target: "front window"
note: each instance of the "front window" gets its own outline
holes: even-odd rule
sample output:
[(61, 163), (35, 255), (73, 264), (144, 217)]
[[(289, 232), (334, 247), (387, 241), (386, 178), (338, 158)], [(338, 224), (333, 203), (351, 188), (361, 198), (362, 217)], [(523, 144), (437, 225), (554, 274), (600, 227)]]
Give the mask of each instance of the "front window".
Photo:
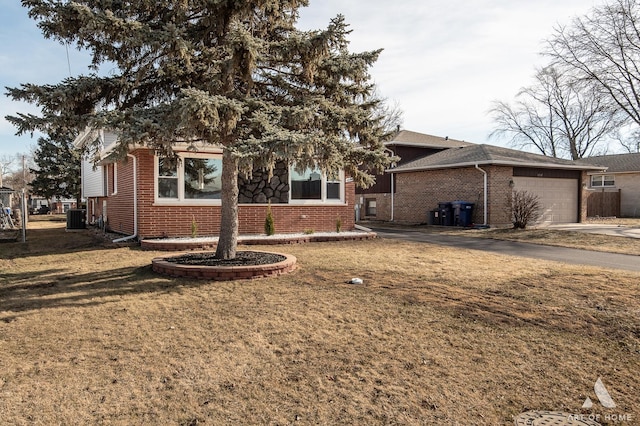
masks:
[(174, 158), (157, 158), (157, 184), (156, 201), (161, 202), (181, 201), (198, 202), (206, 202), (212, 200), (220, 200), (222, 163), (221, 156), (214, 154), (207, 155), (201, 154), (192, 154)]
[(341, 202), (344, 198), (344, 173), (342, 172), (328, 176), (317, 169), (307, 169), (302, 172), (296, 171), (294, 167), (290, 169), (290, 199), (292, 203), (329, 202)]
[(322, 174), (317, 170), (306, 169), (302, 174), (292, 169), (291, 176), (291, 200), (322, 200)]
[(222, 160), (211, 158), (184, 158), (184, 195), (185, 199), (220, 199), (221, 189), (221, 182)]
[(611, 187), (615, 186), (615, 179), (613, 175), (592, 175), (591, 178), (591, 186), (594, 187)]
[(339, 175), (332, 175), (327, 178), (326, 187), (326, 194), (327, 194), (326, 198), (329, 200), (341, 200), (341, 181)]
[(178, 163), (177, 159), (159, 158), (158, 161), (158, 198), (171, 199), (178, 199), (178, 172), (177, 174)]

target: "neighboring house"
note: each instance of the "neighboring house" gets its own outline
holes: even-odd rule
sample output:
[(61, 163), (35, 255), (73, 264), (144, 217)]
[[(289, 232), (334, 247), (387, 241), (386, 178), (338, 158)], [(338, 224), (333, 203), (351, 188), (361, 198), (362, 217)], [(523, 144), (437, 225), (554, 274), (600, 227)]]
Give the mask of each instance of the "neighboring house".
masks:
[(68, 210), (77, 208), (77, 201), (74, 199), (56, 199), (51, 202), (50, 209), (51, 214), (60, 214), (67, 213)]
[(28, 209), (31, 214), (46, 210), (48, 211), (49, 207), (49, 203), (46, 198), (37, 196), (30, 194), (28, 200)]
[[(389, 153), (400, 158), (396, 166), (400, 166), (419, 158), (437, 153), (446, 149), (474, 145), (470, 143), (452, 139), (404, 130), (400, 130), (390, 141), (384, 143)], [(391, 173), (376, 176), (376, 183), (371, 187), (366, 189), (356, 188), (359, 215), (361, 219), (389, 221), (394, 221), (393, 203), (392, 202), (394, 194), (397, 190), (395, 186), (395, 176)]]
[(539, 196), (542, 207), (540, 222), (551, 223), (580, 222), (586, 218), (586, 202), (587, 190), (583, 183), (588, 173), (601, 171), (602, 167), (560, 159), (489, 145), (469, 145), (459, 148), (448, 149), (407, 163), (386, 171), (395, 175), (394, 215), (396, 221), (407, 223), (428, 223), (430, 211), (438, 208), (439, 203), (459, 200), (474, 203), (473, 223), (477, 224), (500, 225), (511, 224), (511, 195), (514, 190), (526, 190)]
[[(197, 225), (197, 235), (217, 235), (219, 231), (222, 157), (222, 149), (213, 146), (200, 149), (196, 152), (185, 144), (174, 148), (181, 161), (173, 162), (158, 157), (150, 148), (132, 147), (125, 160), (115, 161), (107, 156), (117, 142), (117, 134), (106, 131), (86, 131), (75, 140), (76, 147), (97, 137), (103, 146), (97, 163), (84, 158), (82, 165), (82, 195), (87, 201), (87, 222), (103, 226), (112, 231), (141, 239), (148, 238), (192, 235), (192, 224)], [(308, 170), (301, 175), (287, 165), (280, 162), (275, 168), (271, 180), (265, 171), (255, 171), (250, 179), (239, 178), (239, 232), (246, 235), (264, 233), (264, 224), (269, 203), (274, 217), (276, 232), (281, 233), (335, 231), (338, 218), (342, 221), (342, 229), (349, 230), (354, 228), (355, 185), (342, 174), (330, 180), (318, 170)]]
[[(619, 197), (603, 197), (603, 201), (610, 198), (612, 203), (618, 203), (614, 206), (608, 206), (613, 213), (622, 217), (640, 217), (640, 153), (625, 154), (598, 156), (586, 158), (581, 160), (582, 162), (601, 166), (606, 168), (606, 172), (590, 172), (588, 178), (588, 187), (591, 191), (591, 195), (595, 196), (602, 192), (617, 192)], [(599, 215), (603, 216), (609, 215), (600, 213)]]
[(12, 197), (14, 193), (14, 190), (10, 188), (2, 186), (1, 188), (0, 186), (0, 204), (1, 202), (3, 208), (9, 208), (9, 209), (13, 208), (13, 202)]

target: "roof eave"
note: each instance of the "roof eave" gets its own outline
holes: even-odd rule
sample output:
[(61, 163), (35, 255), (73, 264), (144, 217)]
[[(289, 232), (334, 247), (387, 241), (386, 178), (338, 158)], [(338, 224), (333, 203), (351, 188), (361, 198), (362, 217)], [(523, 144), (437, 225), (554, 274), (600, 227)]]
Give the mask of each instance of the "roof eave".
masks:
[(564, 165), (545, 163), (517, 162), (494, 160), (482, 160), (484, 161), (470, 162), (456, 163), (445, 165), (422, 166), (403, 168), (401, 170), (393, 169), (387, 169), (386, 173), (400, 173), (420, 171), (445, 169), (469, 167), (494, 165), (500, 166), (521, 167), (546, 168), (551, 169), (567, 169), (574, 170), (597, 171), (606, 171), (606, 168), (590, 166), (572, 165)]
[[(464, 147), (469, 145), (454, 145), (450, 144), (450, 145), (426, 143), (414, 142), (390, 141), (384, 143), (385, 146), (403, 146), (423, 148), (440, 149), (452, 149)], [(470, 145), (472, 143), (467, 143)]]

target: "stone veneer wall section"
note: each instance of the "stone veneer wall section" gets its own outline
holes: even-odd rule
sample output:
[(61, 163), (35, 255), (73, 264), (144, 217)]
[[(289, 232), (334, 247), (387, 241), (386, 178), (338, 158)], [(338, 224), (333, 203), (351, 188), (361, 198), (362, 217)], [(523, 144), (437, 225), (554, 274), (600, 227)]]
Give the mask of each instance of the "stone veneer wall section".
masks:
[(269, 202), (273, 204), (288, 203), (289, 193), (289, 183), (288, 168), (285, 162), (278, 162), (274, 168), (272, 176), (270, 180), (268, 170), (255, 170), (251, 176), (247, 178), (243, 177), (242, 175), (238, 177), (239, 197), (239, 203), (252, 203), (263, 204)]

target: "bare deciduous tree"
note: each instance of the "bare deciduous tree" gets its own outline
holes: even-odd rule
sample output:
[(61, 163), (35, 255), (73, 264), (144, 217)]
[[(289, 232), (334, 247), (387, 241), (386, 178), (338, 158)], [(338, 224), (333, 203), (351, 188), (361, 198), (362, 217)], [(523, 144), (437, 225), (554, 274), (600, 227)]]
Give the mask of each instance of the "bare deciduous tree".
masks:
[[(594, 8), (589, 15), (575, 18), (570, 25), (557, 28), (552, 38), (548, 41), (545, 53), (552, 59), (555, 65), (569, 70), (580, 80), (589, 83), (596, 94), (615, 104), (630, 122), (640, 127), (640, 3), (634, 0), (614, 0), (601, 6)], [(631, 142), (629, 145), (633, 151), (637, 150), (639, 144)]]
[(533, 147), (544, 155), (577, 159), (588, 156), (604, 141), (611, 137), (623, 121), (615, 107), (596, 94), (587, 86), (566, 73), (562, 73), (552, 66), (537, 70), (534, 85), (521, 89), (514, 106), (504, 102), (496, 102), (491, 111), (497, 124), (492, 136), (508, 135), (512, 144), (522, 147)]
[(0, 187), (4, 187), (4, 178), (10, 173), (12, 165), (15, 163), (16, 157), (4, 154), (0, 158)]

